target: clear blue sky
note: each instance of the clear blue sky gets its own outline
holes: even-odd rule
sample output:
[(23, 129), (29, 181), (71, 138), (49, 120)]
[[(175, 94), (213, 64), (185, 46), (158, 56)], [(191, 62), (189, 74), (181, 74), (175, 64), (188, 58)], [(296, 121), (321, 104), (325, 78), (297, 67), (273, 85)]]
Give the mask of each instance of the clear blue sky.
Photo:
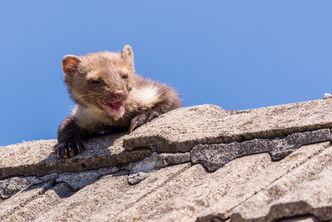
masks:
[(136, 68), (139, 73), (173, 86), (180, 92), (184, 106), (209, 103), (220, 105), (226, 109), (245, 109), (321, 98), (324, 92), (332, 92), (332, 1), (282, 0), (275, 1), (237, 0), (218, 0), (202, 1), (186, 0), (148, 1), (144, 0), (136, 1), (93, 1), (63, 0), (51, 1), (39, 0), (23, 1), (12, 0), (0, 2), (0, 63), (1, 67), (0, 94), (0, 146), (25, 140), (55, 138), (58, 125), (68, 114), (73, 104), (70, 100), (63, 83), (60, 63), (64, 54), (81, 54), (102, 50), (121, 50), (124, 44), (132, 45), (136, 58)]

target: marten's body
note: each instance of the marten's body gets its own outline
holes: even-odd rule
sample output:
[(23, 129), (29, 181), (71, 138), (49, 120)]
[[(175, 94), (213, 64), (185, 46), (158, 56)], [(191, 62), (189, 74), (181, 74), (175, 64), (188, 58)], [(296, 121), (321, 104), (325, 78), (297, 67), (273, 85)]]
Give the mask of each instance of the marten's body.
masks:
[(140, 77), (135, 74), (133, 51), (130, 46), (125, 46), (121, 53), (106, 52), (94, 53), (83, 56), (65, 56), (62, 62), (65, 82), (68, 87), (69, 93), (77, 105), (70, 116), (60, 125), (58, 133), (58, 143), (56, 146), (56, 151), (60, 158), (68, 158), (76, 155), (84, 149), (82, 140), (91, 136), (97, 135), (101, 132), (115, 132), (119, 130), (127, 130), (130, 132), (145, 123), (150, 121), (163, 113), (179, 107), (180, 103), (175, 90), (163, 84)]

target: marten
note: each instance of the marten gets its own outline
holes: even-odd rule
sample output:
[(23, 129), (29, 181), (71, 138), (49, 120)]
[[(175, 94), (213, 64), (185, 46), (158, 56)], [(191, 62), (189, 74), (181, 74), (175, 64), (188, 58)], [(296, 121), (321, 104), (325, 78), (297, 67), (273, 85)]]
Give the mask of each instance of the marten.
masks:
[(99, 52), (87, 54), (82, 56), (68, 55), (64, 56), (62, 63), (62, 68), (64, 75), (64, 81), (67, 86), (70, 95), (76, 105), (71, 114), (59, 126), (57, 139), (58, 143), (55, 147), (56, 154), (61, 158), (70, 158), (82, 152), (85, 148), (82, 140), (104, 133), (115, 133), (121, 131), (127, 131), (131, 132), (140, 126), (163, 114), (180, 106), (180, 100), (176, 91), (172, 88), (164, 84), (141, 77), (136, 74), (134, 64), (134, 54), (131, 46), (125, 45), (121, 52)]

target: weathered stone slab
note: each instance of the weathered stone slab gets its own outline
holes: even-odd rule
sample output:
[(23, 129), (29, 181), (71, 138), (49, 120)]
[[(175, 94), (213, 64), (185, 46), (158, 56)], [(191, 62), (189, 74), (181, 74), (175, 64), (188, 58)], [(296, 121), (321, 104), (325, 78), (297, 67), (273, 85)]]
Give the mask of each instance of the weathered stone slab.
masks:
[(111, 167), (109, 168), (103, 168), (96, 170), (90, 170), (81, 172), (71, 173), (61, 173), (56, 177), (55, 182), (60, 183), (65, 183), (70, 186), (73, 191), (76, 191), (86, 186), (95, 182), (101, 177), (103, 176), (117, 173), (120, 169), (116, 167)]
[(91, 140), (85, 144), (87, 148), (84, 152), (75, 157), (64, 160), (59, 160), (57, 156), (55, 155), (53, 147), (57, 141), (52, 140), (44, 141), (25, 142), (0, 148), (0, 179), (8, 178), (14, 176), (38, 176), (52, 173), (67, 172), (74, 172), (86, 170), (97, 169), (105, 167), (119, 166), (126, 165), (131, 162), (141, 160), (150, 155), (150, 149), (143, 149), (132, 151), (125, 151), (122, 145), (123, 136), (119, 135), (111, 135), (106, 137), (96, 138)]
[(6, 179), (0, 181), (0, 200), (8, 199), (17, 193), (23, 191), (32, 187), (33, 186), (40, 185), (48, 183), (52, 183), (56, 184), (63, 183), (67, 184), (73, 192), (78, 190), (89, 184), (93, 183), (103, 176), (117, 173), (120, 169), (116, 167), (111, 167), (109, 168), (103, 168), (96, 170), (89, 170), (81, 172), (63, 173), (54, 173), (39, 177), (40, 176), (17, 177), (13, 177)]
[[(15, 195), (9, 199), (0, 204), (0, 221), (5, 221), (5, 219), (9, 218), (9, 216), (15, 212), (19, 211), (23, 208), (25, 208), (30, 201), (35, 200), (42, 196), (46, 191), (47, 190), (52, 187), (52, 183), (48, 182), (35, 186), (34, 189), (26, 190), (26, 192), (22, 192), (18, 194), (20, 195)], [(18, 221), (16, 217), (15, 220), (11, 220), (14, 221)], [(51, 199), (48, 201), (52, 201)], [(25, 219), (28, 220), (28, 218)]]
[(71, 190), (65, 183), (56, 184), (54, 186), (52, 182), (45, 182), (47, 183), (40, 184), (25, 190), (5, 201), (0, 205), (0, 221), (5, 222), (13, 222), (11, 221), (19, 222), (32, 221), (42, 215), (46, 212), (53, 208), (65, 197), (73, 193)]
[[(208, 221), (219, 221), (216, 219), (227, 219), (231, 222), (235, 221), (251, 221), (255, 222), (276, 221), (283, 219), (301, 217), (310, 215), (320, 221), (330, 221), (332, 218), (331, 212), (332, 202), (331, 178), (332, 156), (332, 147), (326, 143), (305, 146), (278, 162), (272, 162), (270, 166), (260, 171), (256, 178), (250, 180), (244, 185), (232, 186), (228, 193), (216, 203), (212, 205), (203, 212), (197, 221), (203, 222)], [(222, 170), (236, 161), (233, 161), (214, 173), (214, 174)], [(255, 157), (253, 156), (248, 156), (244, 158)]]
[(323, 129), (319, 130), (299, 133), (294, 133), (283, 138), (267, 139), (257, 139), (241, 142), (234, 142), (226, 144), (212, 144), (198, 145), (193, 148), (191, 152), (191, 160), (193, 164), (200, 163), (209, 171), (214, 171), (225, 165), (227, 163), (236, 158), (241, 157), (247, 155), (257, 154), (266, 152), (270, 154), (272, 160), (279, 160), (285, 157), (299, 148), (304, 145), (312, 144), (331, 140), (331, 135), (329, 129)]
[[(213, 173), (207, 173), (201, 165), (195, 165), (177, 175), (153, 193), (141, 199), (132, 206), (119, 214), (112, 213), (117, 216), (113, 218), (116, 221), (133, 221), (133, 214), (138, 221), (195, 221), (199, 214), (210, 215), (214, 212), (214, 217), (218, 212), (220, 217), (220, 215), (229, 212), (249, 199), (256, 194), (266, 190), (272, 184), (280, 179), (280, 183), (287, 184), (284, 189), (291, 189), (306, 180), (310, 180), (315, 175), (324, 169), (332, 158), (326, 155), (332, 151), (328, 141), (324, 143), (315, 144), (302, 147), (296, 151), (280, 161), (272, 162), (268, 154), (251, 155), (236, 159)], [(251, 208), (247, 207), (248, 212), (252, 212), (256, 215), (263, 208)], [(262, 199), (261, 203), (267, 205), (269, 200)], [(109, 208), (105, 206), (103, 212), (109, 212)], [(304, 166), (293, 174), (292, 172), (301, 166)], [(227, 214), (222, 218), (227, 219), (231, 215)], [(284, 176), (288, 176), (286, 180), (281, 180)], [(307, 160), (312, 162), (306, 165)], [(171, 168), (165, 168), (162, 170), (168, 170)], [(219, 221), (217, 220), (206, 220), (209, 221)], [(139, 185), (146, 182), (142, 181)], [(323, 195), (326, 193), (316, 194)]]
[(16, 193), (30, 185), (30, 184), (34, 182), (31, 180), (35, 179), (33, 177), (27, 178), (25, 178), (13, 177), (8, 179), (0, 181), (0, 199), (7, 199), (14, 195)]
[[(133, 151), (125, 151), (122, 144), (124, 137), (110, 136), (93, 140), (87, 143), (88, 149), (73, 159), (59, 161), (52, 153), (55, 141), (45, 141), (26, 143), (0, 148), (0, 177), (7, 178), (0, 181), (0, 221), (178, 221), (193, 222), (199, 217), (198, 221), (303, 221), (331, 221), (332, 194), (331, 190), (332, 151), (331, 142), (321, 142), (330, 140), (330, 115), (328, 111), (331, 101), (327, 100), (238, 112), (225, 111), (217, 107), (209, 106), (175, 110), (140, 128), (131, 135), (124, 136), (129, 140), (141, 131), (151, 130), (137, 140)], [(225, 166), (209, 174), (201, 165), (181, 164), (191, 160), (209, 165), (213, 168)], [(188, 116), (180, 120), (175, 114)], [(22, 176), (32, 174), (45, 176)], [(159, 121), (158, 126), (149, 127)], [(156, 142), (149, 140), (155, 136)], [(294, 123), (292, 118), (298, 118)]]
[[(66, 173), (60, 173), (66, 177), (47, 175), (42, 179), (37, 180), (43, 181), (47, 178), (58, 183), (44, 183), (50, 186), (41, 190), (37, 187), (17, 194), (0, 204), (0, 221), (7, 221), (129, 221), (194, 221), (199, 214), (204, 221), (213, 221), (217, 215), (221, 218), (242, 218), (246, 221), (254, 220), (271, 215), (270, 219), (275, 214), (268, 214), (271, 205), (272, 213), (275, 206), (291, 203), (298, 203), (304, 195), (301, 191), (307, 193), (307, 190), (316, 187), (307, 198), (302, 199), (311, 206), (303, 209), (314, 210), (315, 215), (326, 216), (327, 212), (317, 214), (319, 209), (329, 209), (324, 207), (329, 199), (329, 182), (324, 185), (326, 178), (331, 173), (327, 169), (332, 163), (332, 150), (328, 142), (301, 147), (295, 152), (278, 162), (271, 162), (269, 156), (265, 154), (246, 156), (232, 161), (213, 173), (206, 173), (203, 167), (197, 165), (183, 164), (150, 172), (146, 179), (133, 186), (128, 185), (128, 175), (108, 175), (98, 179), (108, 170), (102, 170), (98, 173), (94, 172)], [(90, 185), (75, 192), (75, 183), (80, 184), (80, 179)], [(90, 184), (90, 178), (98, 180)], [(321, 206), (318, 201), (323, 198)], [(216, 208), (206, 210), (211, 207)], [(237, 212), (240, 216), (236, 217)]]
[(332, 128), (332, 99), (327, 99), (276, 106), (242, 111), (226, 111), (216, 106), (210, 105), (204, 105), (178, 109), (165, 114), (161, 117), (139, 128), (132, 133), (126, 136), (124, 140), (124, 147), (128, 150), (132, 150), (136, 148), (149, 147), (159, 152), (188, 152), (195, 146), (199, 144), (215, 144), (237, 142), (259, 138), (273, 138), (287, 135), (298, 132), (312, 131), (324, 128)]
[[(45, 213), (34, 221), (116, 221), (120, 221), (115, 219), (120, 213), (134, 205), (147, 195), (153, 195), (153, 192), (157, 190), (178, 173), (191, 166), (188, 164), (183, 164), (151, 172), (148, 177), (140, 183), (133, 186), (128, 184), (127, 175), (121, 176), (109, 175), (103, 177), (94, 183), (83, 188), (71, 196), (63, 199), (57, 206)], [(131, 221), (135, 221), (136, 215), (131, 215)]]
[(131, 174), (135, 174), (141, 172), (148, 172), (153, 170), (157, 170), (164, 167), (169, 166), (190, 162), (190, 154), (189, 152), (185, 153), (163, 153), (159, 154), (155, 152), (148, 157), (140, 161), (134, 162), (129, 164), (126, 168)]
[(287, 175), (274, 182), (263, 191), (258, 193), (248, 200), (232, 210), (233, 214), (230, 216), (236, 221), (241, 221), (238, 219), (243, 218), (243, 222), (249, 219), (259, 222), (272, 221), (278, 218), (288, 218), (306, 215), (311, 215), (319, 219), (319, 221), (328, 221), (332, 220), (332, 176), (332, 150), (331, 147), (321, 154), (319, 159), (308, 160), (303, 166), (300, 166)]
[[(139, 200), (131, 207), (126, 209), (119, 214), (115, 214), (114, 221), (132, 221), (133, 214), (138, 221), (194, 221), (198, 213), (209, 206), (213, 206), (219, 199), (223, 199), (226, 193), (235, 186), (245, 183), (254, 177), (258, 176), (260, 171), (264, 169), (268, 165), (272, 163), (267, 155), (256, 155), (254, 156), (247, 156), (241, 159), (235, 160), (219, 170), (213, 173), (207, 173), (201, 165), (195, 165), (173, 177), (169, 182), (164, 184), (157, 189), (152, 193)], [(104, 207), (104, 212), (109, 212), (109, 208)], [(169, 171), (171, 167), (161, 169)], [(236, 196), (231, 199), (237, 201)], [(145, 183), (145, 180), (138, 185)]]

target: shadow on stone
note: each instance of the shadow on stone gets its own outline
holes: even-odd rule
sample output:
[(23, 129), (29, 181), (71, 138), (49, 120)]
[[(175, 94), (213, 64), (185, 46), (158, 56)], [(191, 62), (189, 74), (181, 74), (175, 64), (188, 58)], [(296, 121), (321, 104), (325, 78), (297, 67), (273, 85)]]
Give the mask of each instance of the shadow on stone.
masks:
[(39, 166), (37, 175), (42, 175), (46, 173), (75, 172), (78, 172), (86, 170), (96, 169), (108, 166), (113, 163), (116, 164), (115, 159), (111, 160), (110, 161), (110, 157), (122, 153), (117, 149), (119, 148), (114, 146), (116, 140), (120, 138), (124, 134), (120, 134), (116, 135), (111, 135), (93, 138), (85, 142), (86, 150), (74, 157), (66, 159), (61, 159), (53, 152), (49, 155), (47, 159), (40, 161), (37, 165)]
[[(0, 179), (4, 179), (16, 176), (40, 176), (53, 173), (70, 172), (78, 172), (116, 166), (124, 166), (131, 162), (139, 161), (150, 155), (151, 151), (148, 149), (144, 149), (129, 151), (123, 149), (123, 139), (124, 133), (120, 134), (110, 135), (94, 138), (86, 142), (85, 141), (86, 150), (72, 158), (62, 160), (58, 158), (52, 149), (50, 144), (46, 147), (42, 147), (40, 152), (44, 152), (44, 155), (35, 156), (39, 154), (31, 147), (26, 149), (23, 153), (24, 157), (18, 157), (18, 160), (13, 160), (20, 164), (9, 164), (0, 169)], [(27, 159), (26, 163), (20, 159)], [(49, 154), (45, 159), (45, 153)]]
[[(41, 195), (47, 191), (52, 190), (61, 198), (65, 198), (69, 197), (78, 191), (86, 186), (94, 183), (104, 176), (108, 175), (117, 176), (128, 175), (128, 172), (122, 172), (119, 168), (115, 167), (111, 167), (109, 168), (103, 168), (96, 170), (91, 170), (80, 172), (53, 173), (40, 177), (35, 176), (33, 177), (16, 177), (15, 181), (11, 182), (13, 191), (11, 195), (7, 195), (7, 198), (9, 198), (18, 192), (27, 192), (36, 189), (41, 189), (38, 195)], [(12, 180), (12, 178), (6, 180)], [(22, 185), (24, 182), (24, 188)]]

